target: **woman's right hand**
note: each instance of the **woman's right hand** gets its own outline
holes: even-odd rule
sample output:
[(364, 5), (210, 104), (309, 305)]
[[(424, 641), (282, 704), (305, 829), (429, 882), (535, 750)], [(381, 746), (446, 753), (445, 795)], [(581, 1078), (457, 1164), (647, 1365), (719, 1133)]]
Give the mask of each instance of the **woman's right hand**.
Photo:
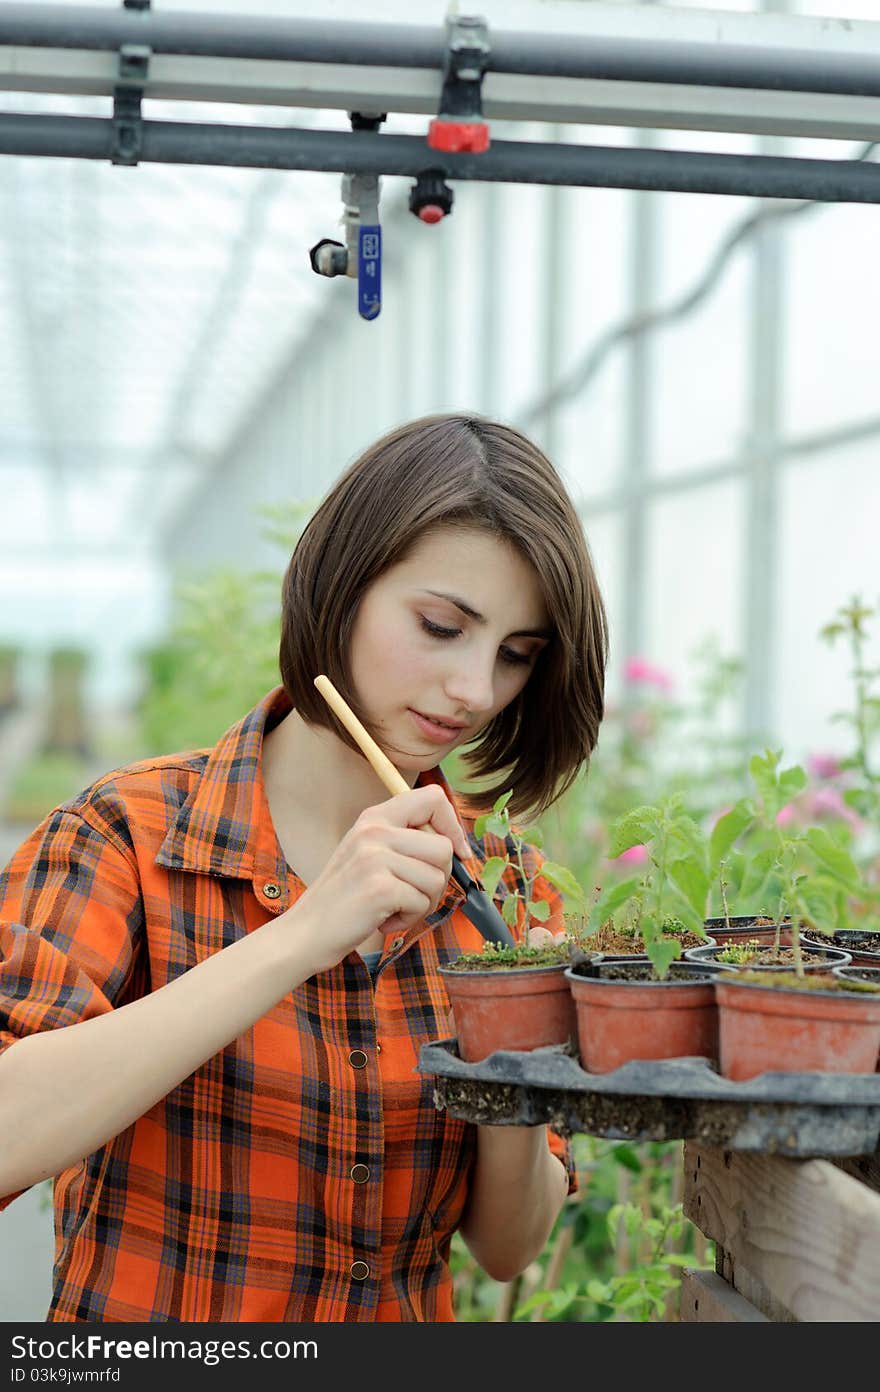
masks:
[(363, 811), (343, 838), (317, 878), (299, 898), (291, 911), (304, 916), (313, 939), (317, 971), (331, 968), (377, 930), (385, 934), (401, 934), (433, 912), (444, 895), (451, 872), (453, 850), (460, 858), (470, 856), (471, 850), (451, 804), (440, 786), (433, 784), (406, 791)]

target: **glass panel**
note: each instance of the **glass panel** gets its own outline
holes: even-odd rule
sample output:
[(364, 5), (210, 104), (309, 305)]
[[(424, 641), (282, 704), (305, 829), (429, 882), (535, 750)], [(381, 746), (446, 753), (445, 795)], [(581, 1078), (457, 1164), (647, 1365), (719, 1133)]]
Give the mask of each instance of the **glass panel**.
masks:
[(744, 495), (741, 481), (728, 481), (691, 489), (681, 494), (656, 500), (649, 509), (647, 553), (644, 577), (646, 652), (639, 655), (667, 673), (679, 694), (685, 694), (692, 671), (693, 653), (709, 639), (716, 639), (725, 656), (742, 656), (745, 636), (743, 625), (743, 551)]
[[(832, 647), (818, 637), (819, 631), (853, 595), (859, 594), (869, 607), (878, 607), (877, 518), (880, 513), (880, 437), (786, 466), (780, 500), (781, 517), (778, 642), (775, 671), (775, 728), (784, 733), (786, 752), (798, 758), (812, 751), (852, 752), (849, 727), (831, 722), (833, 712), (852, 709), (851, 655), (842, 639)], [(866, 624), (872, 639), (867, 656), (867, 666), (880, 665), (880, 619), (875, 617)]]
[(618, 353), (608, 358), (603, 369), (583, 393), (583, 400), (577, 400), (560, 408), (557, 421), (558, 435), (557, 464), (566, 470), (581, 497), (596, 498), (607, 494), (618, 482), (621, 466), (626, 378), (624, 361)]
[(880, 316), (880, 281), (876, 275), (877, 213), (875, 206), (820, 206), (791, 223), (786, 232), (785, 338), (787, 357), (784, 390), (784, 419), (786, 432), (799, 435), (841, 424), (853, 417), (876, 416), (880, 411), (877, 383), (876, 325)]

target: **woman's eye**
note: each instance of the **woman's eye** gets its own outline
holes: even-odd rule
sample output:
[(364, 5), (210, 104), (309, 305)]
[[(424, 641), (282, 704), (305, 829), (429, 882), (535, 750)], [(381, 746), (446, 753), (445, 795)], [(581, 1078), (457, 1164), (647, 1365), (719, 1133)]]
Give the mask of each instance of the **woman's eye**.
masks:
[(451, 638), (457, 636), (462, 630), (454, 628), (446, 628), (435, 624), (423, 616), (420, 616), (422, 626), (426, 631), (434, 636), (442, 638)]
[[(420, 615), (420, 622), (423, 629), (433, 636), (439, 639), (450, 639), (459, 635), (462, 630), (455, 628), (447, 628), (433, 623), (425, 617)], [(502, 648), (500, 652), (501, 658), (506, 663), (512, 665), (530, 664), (531, 658), (508, 649)]]

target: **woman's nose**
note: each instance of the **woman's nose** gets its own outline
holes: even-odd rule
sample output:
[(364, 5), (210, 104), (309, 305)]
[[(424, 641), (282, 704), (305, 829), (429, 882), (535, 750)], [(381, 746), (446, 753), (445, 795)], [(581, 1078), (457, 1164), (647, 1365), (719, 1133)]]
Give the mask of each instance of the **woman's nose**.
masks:
[(466, 706), (468, 710), (474, 714), (481, 714), (491, 709), (494, 699), (493, 677), (489, 672), (480, 670), (477, 665), (469, 667), (465, 670), (459, 669), (449, 679), (446, 684), (446, 689), (449, 699), (456, 704)]

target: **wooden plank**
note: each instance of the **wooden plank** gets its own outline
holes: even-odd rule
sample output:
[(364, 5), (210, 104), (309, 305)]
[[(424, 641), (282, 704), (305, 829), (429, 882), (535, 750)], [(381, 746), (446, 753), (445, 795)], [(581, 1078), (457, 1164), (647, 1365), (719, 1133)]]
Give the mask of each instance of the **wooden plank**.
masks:
[(753, 1307), (762, 1313), (768, 1321), (780, 1323), (798, 1322), (796, 1318), (741, 1261), (735, 1261), (731, 1254), (716, 1244), (716, 1273), (724, 1282), (738, 1293)]
[(769, 1322), (766, 1316), (716, 1273), (702, 1269), (686, 1268), (682, 1270), (680, 1316), (681, 1322)]
[(806, 1321), (878, 1321), (880, 1310), (880, 1196), (862, 1182), (826, 1160), (792, 1160), (774, 1156), (702, 1148), (689, 1143), (685, 1146), (685, 1213), (688, 1218), (730, 1256), (732, 1281), (743, 1294), (737, 1270), (744, 1267), (795, 1319)]
[(856, 1157), (834, 1161), (840, 1168), (880, 1194), (880, 1152), (876, 1152), (872, 1155)]

